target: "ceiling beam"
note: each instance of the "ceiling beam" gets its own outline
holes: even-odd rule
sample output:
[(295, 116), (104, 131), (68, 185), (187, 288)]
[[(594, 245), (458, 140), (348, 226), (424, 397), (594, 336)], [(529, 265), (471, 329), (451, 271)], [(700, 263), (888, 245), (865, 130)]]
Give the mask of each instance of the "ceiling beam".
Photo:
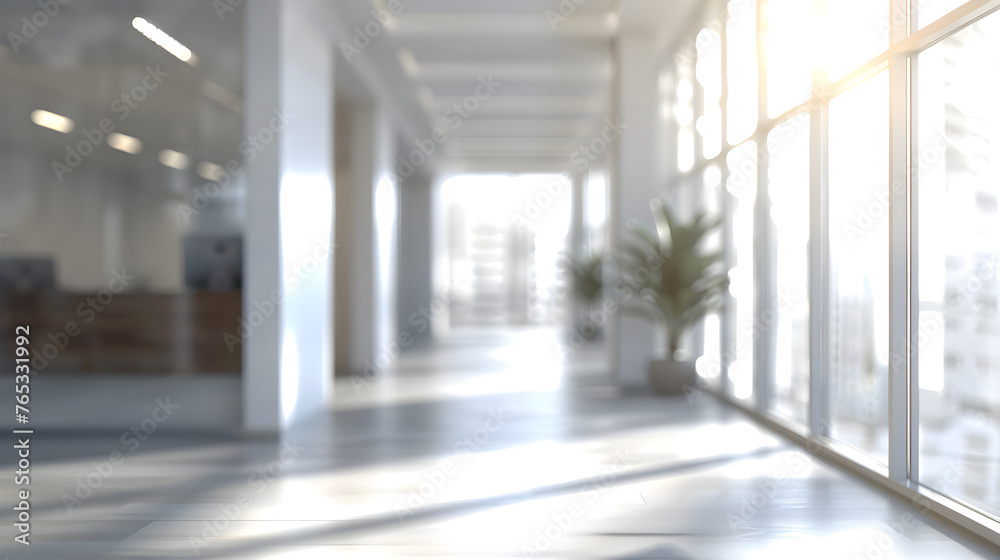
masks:
[(404, 14), (396, 17), (394, 26), (391, 30), (392, 35), (402, 38), (418, 36), (450, 37), (461, 36), (476, 37), (485, 35), (518, 37), (527, 35), (536, 36), (559, 36), (579, 38), (610, 39), (616, 34), (618, 26), (618, 18), (616, 13), (576, 13), (562, 20), (556, 19), (551, 22), (544, 9), (534, 14)]

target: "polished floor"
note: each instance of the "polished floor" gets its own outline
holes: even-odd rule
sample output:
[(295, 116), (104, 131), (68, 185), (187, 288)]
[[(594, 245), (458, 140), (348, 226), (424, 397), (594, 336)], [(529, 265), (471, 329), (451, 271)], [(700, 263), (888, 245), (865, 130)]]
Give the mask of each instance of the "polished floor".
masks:
[(307, 423), (280, 442), (156, 432), (110, 467), (108, 450), (121, 449), (118, 434), (66, 434), (49, 437), (35, 455), (31, 547), (14, 544), (9, 505), (3, 519), (4, 555), (11, 559), (144, 559), (193, 557), (227, 559), (413, 558), (720, 559), (943, 559), (1000, 558), (1000, 552), (969, 539), (941, 521), (919, 515), (903, 503), (808, 456), (706, 395), (669, 399), (619, 394), (605, 374), (603, 357), (597, 346), (567, 351), (549, 331), (467, 331), (452, 335), (432, 349), (407, 354), (390, 373), (370, 379), (346, 379), (338, 383), (336, 409)]

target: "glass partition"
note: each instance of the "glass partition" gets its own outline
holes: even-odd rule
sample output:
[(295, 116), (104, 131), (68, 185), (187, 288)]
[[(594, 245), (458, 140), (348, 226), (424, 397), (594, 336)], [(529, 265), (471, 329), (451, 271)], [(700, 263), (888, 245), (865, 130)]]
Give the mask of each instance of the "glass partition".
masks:
[[(242, 322), (243, 162), (250, 150), (267, 150), (266, 141), (248, 145), (242, 131), (242, 10), (234, 10), (220, 17), (211, 3), (183, 0), (177, 2), (126, 4), (99, 2), (72, 4), (73, 16), (54, 18), (24, 41), (0, 46), (0, 251), (0, 322), (31, 325), (40, 344), (33, 349), (34, 370), (75, 375), (113, 374), (134, 376), (191, 373), (240, 373), (242, 344), (256, 326)], [(0, 22), (20, 22), (41, 13), (37, 2), (14, 0), (0, 6)]]

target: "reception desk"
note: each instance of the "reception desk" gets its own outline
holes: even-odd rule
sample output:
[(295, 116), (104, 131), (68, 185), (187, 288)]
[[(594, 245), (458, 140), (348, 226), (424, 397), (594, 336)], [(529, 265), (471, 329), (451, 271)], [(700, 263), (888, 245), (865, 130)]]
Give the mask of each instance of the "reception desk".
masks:
[[(110, 298), (105, 295), (51, 292), (21, 294), (0, 294), (0, 320), (9, 341), (13, 341), (15, 326), (29, 325), (33, 370), (66, 373), (156, 374), (241, 373), (241, 345), (223, 339), (226, 332), (239, 337), (238, 319), (241, 315), (241, 292), (168, 294), (117, 294)], [(2, 355), (12, 354), (12, 342), (4, 341)]]

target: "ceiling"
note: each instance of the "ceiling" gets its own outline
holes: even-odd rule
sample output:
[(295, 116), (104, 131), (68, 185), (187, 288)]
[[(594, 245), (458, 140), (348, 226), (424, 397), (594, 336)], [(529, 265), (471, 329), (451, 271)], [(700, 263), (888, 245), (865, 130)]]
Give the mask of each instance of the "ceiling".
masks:
[[(668, 39), (688, 19), (696, 0), (506, 0), (493, 2), (462, 0), (401, 0), (402, 9), (378, 36), (348, 63), (353, 67), (366, 65), (409, 125), (403, 133), (405, 146), (428, 137), (435, 126), (449, 134), (438, 150), (448, 171), (567, 171), (573, 150), (597, 133), (610, 112), (614, 38), (624, 30), (643, 29)], [(386, 9), (386, 0), (347, 0), (335, 4), (343, 25), (341, 33), (348, 36), (374, 19), (372, 9)], [(476, 108), (458, 122), (452, 109), (475, 93), (479, 83), (490, 77), (499, 84), (487, 99), (468, 102)], [(338, 51), (338, 64), (347, 59)]]
[[(50, 161), (65, 161), (68, 146), (75, 146), (84, 139), (83, 131), (96, 129), (103, 118), (110, 118), (118, 132), (139, 138), (144, 149), (134, 156), (101, 145), (77, 168), (134, 177), (136, 183), (182, 187), (204, 182), (193, 175), (196, 161), (223, 163), (239, 156), (237, 148), (242, 132), (242, 12), (237, 10), (220, 20), (210, 3), (197, 0), (74, 0), (66, 4), (15, 53), (7, 39), (0, 44), (0, 150), (45, 162), (45, 171), (37, 180), (55, 176), (48, 169)], [(187, 65), (142, 35), (132, 27), (132, 18), (142, 16), (191, 49), (199, 58), (197, 66)], [(4, 0), (0, 5), (0, 31), (21, 32), (24, 17), (31, 18), (40, 8), (35, 0)], [(143, 77), (155, 69), (167, 75), (124, 117), (113, 108), (121, 95), (142, 84)], [(29, 116), (34, 109), (43, 109), (71, 118), (76, 126), (68, 135), (34, 125)], [(193, 164), (186, 173), (160, 166), (156, 154), (162, 149), (172, 149), (189, 155)], [(74, 169), (69, 180), (83, 175)]]
[[(609, 112), (613, 40), (624, 28), (647, 27), (665, 36), (687, 19), (697, 0), (399, 0), (404, 10), (350, 63), (337, 48), (337, 65), (348, 65), (367, 85), (354, 94), (379, 96), (400, 123), (401, 145), (414, 147), (413, 142), (430, 137), (435, 126), (449, 133), (437, 152), (449, 170), (510, 171), (566, 170), (573, 150), (593, 135)], [(103, 146), (83, 164), (146, 176), (172, 172), (155, 163), (158, 150), (166, 147), (188, 153), (193, 161), (224, 163), (238, 156), (237, 147), (242, 133), (243, 11), (240, 6), (221, 19), (207, 0), (72, 0), (15, 54), (5, 40), (0, 48), (0, 149), (61, 162), (68, 146), (80, 141), (82, 129), (93, 129), (103, 117), (114, 117), (110, 104), (122, 93), (139, 84), (148, 67), (160, 67), (171, 74), (126, 120), (114, 119), (117, 130), (142, 140), (144, 152), (133, 156)], [(332, 9), (342, 37), (373, 20), (372, 10), (385, 9), (387, 0), (339, 0), (327, 3), (314, 1)], [(186, 65), (141, 35), (130, 24), (134, 17), (143, 16), (198, 54), (198, 66)], [(0, 30), (17, 31), (23, 20), (39, 10), (36, 0), (4, 0), (0, 5)], [(71, 134), (62, 134), (33, 125), (28, 115), (40, 107), (72, 118), (78, 126)], [(497, 82), (495, 90), (457, 123), (447, 111), (473, 97), (481, 80)]]

